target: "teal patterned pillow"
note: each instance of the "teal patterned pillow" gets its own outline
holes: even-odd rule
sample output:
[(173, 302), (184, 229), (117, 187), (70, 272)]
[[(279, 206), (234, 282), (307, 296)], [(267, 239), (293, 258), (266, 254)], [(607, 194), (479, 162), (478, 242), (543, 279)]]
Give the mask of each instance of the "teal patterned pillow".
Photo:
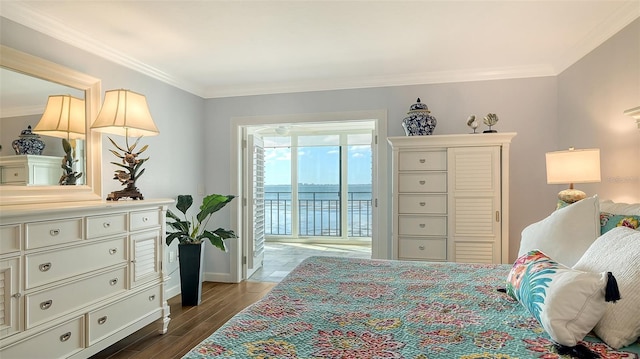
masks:
[(640, 215), (631, 215), (613, 214), (606, 212), (601, 212), (600, 214), (601, 234), (603, 234), (614, 228), (622, 226), (630, 228), (636, 230), (640, 230)]
[(539, 250), (533, 250), (523, 255), (516, 260), (507, 280), (507, 293), (519, 301), (538, 321), (553, 340), (560, 344), (573, 347), (589, 333), (604, 314), (606, 309), (605, 294), (610, 273), (596, 273), (574, 270), (556, 262)]

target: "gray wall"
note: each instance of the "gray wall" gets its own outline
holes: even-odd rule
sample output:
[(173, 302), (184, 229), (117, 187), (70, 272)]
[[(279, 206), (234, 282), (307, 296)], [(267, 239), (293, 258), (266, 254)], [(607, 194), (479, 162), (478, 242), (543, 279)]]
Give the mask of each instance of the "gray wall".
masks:
[[(212, 99), (205, 100), (126, 68), (110, 62), (2, 18), (1, 24), (2, 44), (39, 56), (102, 79), (102, 90), (128, 88), (146, 95), (155, 121), (162, 134), (142, 140), (150, 146), (146, 175), (140, 179), (139, 186), (147, 198), (162, 197), (174, 198), (179, 194), (192, 193), (198, 200), (199, 191), (226, 193), (230, 192), (230, 123), (232, 117), (370, 110), (384, 109), (388, 112), (388, 136), (402, 135), (401, 121), (409, 107), (418, 96), (428, 105), (439, 122), (434, 134), (468, 133), (465, 119), (472, 113), (481, 117), (490, 111), (499, 115), (500, 121), (495, 129), (501, 132), (518, 132), (511, 146), (510, 253), (513, 260), (518, 250), (520, 232), (527, 225), (548, 215), (555, 206), (555, 196), (562, 186), (546, 185), (544, 153), (568, 147), (601, 147), (603, 154), (603, 183), (579, 186), (589, 194), (598, 193), (604, 198), (640, 202), (638, 179), (639, 131), (629, 117), (622, 115), (622, 111), (640, 105), (640, 91), (638, 49), (640, 42), (640, 19), (636, 21), (557, 77), (550, 77), (333, 91)], [(110, 145), (105, 139), (103, 154), (103, 195), (120, 188), (112, 178)], [(227, 255), (215, 251), (212, 258), (228, 264)], [(207, 272), (217, 272), (221, 269), (212, 262), (207, 263)], [(219, 220), (221, 226), (230, 219), (226, 212)]]

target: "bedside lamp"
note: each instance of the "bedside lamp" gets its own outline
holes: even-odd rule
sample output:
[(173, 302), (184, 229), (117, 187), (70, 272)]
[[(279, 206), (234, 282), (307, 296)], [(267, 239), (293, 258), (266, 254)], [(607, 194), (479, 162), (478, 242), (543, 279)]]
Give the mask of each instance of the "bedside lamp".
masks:
[(83, 174), (75, 172), (74, 167), (76, 160), (75, 158), (76, 144), (75, 140), (84, 138), (85, 134), (86, 113), (85, 100), (68, 95), (51, 95), (48, 99), (44, 112), (40, 120), (32, 132), (63, 139), (62, 144), (65, 154), (61, 167), (64, 171), (59, 181), (59, 185), (75, 185), (77, 181)]
[[(144, 136), (154, 136), (160, 134), (151, 116), (145, 96), (128, 90), (121, 89), (106, 91), (104, 102), (96, 119), (90, 129), (109, 134), (121, 135), (125, 137), (125, 147), (119, 146), (113, 139), (109, 138), (111, 142), (122, 154), (114, 150), (110, 150), (114, 155), (121, 159), (121, 163), (115, 161), (111, 163), (122, 168), (115, 171), (114, 179), (120, 181), (122, 185), (127, 186), (122, 190), (113, 192), (108, 195), (107, 200), (117, 200), (121, 198), (143, 199), (143, 196), (135, 185), (136, 180), (145, 172), (140, 166), (150, 158), (139, 158), (138, 156), (147, 149), (148, 145), (143, 146), (138, 152), (134, 152), (139, 140)], [(129, 146), (129, 136), (139, 137), (133, 145)]]
[(586, 194), (582, 191), (574, 189), (574, 183), (587, 183), (600, 182), (601, 178), (600, 171), (600, 149), (586, 149), (576, 150), (572, 148), (566, 151), (546, 152), (546, 162), (547, 184), (569, 184), (569, 188), (558, 193), (558, 199), (568, 203), (573, 203), (585, 198)]

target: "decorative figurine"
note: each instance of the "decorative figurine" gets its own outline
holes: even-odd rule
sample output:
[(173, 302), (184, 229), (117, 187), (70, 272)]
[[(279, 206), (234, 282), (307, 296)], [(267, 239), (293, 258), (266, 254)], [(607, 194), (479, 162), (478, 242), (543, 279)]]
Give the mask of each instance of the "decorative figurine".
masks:
[(125, 148), (118, 145), (114, 140), (109, 137), (110, 142), (119, 150), (123, 152), (123, 155), (114, 150), (109, 149), (114, 155), (122, 160), (122, 163), (112, 162), (111, 163), (125, 169), (123, 170), (115, 170), (114, 179), (120, 181), (123, 186), (126, 186), (125, 189), (113, 192), (108, 195), (107, 200), (116, 200), (128, 197), (135, 200), (140, 199), (140, 200), (145, 199), (136, 186), (136, 180), (144, 173), (145, 169), (141, 169), (142, 164), (150, 158), (138, 158), (138, 156), (148, 148), (148, 145), (143, 146), (139, 152), (135, 153), (133, 152), (142, 136), (137, 138), (133, 145), (129, 146), (128, 137), (125, 137), (126, 144)]
[(45, 143), (41, 140), (39, 135), (32, 132), (31, 126), (29, 124), (28, 128), (22, 131), (18, 139), (17, 139), (12, 142), (12, 146), (15, 151), (16, 155), (41, 155), (45, 147)]
[(476, 129), (478, 128), (479, 124), (477, 120), (475, 115), (470, 115), (468, 118), (466, 123), (467, 125), (468, 126), (473, 129), (473, 134), (476, 134)]
[(75, 148), (68, 140), (63, 138), (62, 141), (63, 148), (65, 152), (65, 156), (63, 157), (61, 166), (64, 172), (59, 181), (59, 185), (77, 185), (77, 179), (81, 177), (83, 173), (79, 173), (74, 170), (75, 163), (79, 161), (73, 157), (75, 157)]
[(402, 125), (407, 136), (426, 135), (431, 135), (436, 127), (437, 121), (435, 117), (431, 116), (427, 105), (420, 102), (420, 98), (418, 98), (416, 103), (410, 106), (410, 111), (406, 114), (410, 115), (402, 120)]
[(483, 131), (483, 133), (496, 133), (497, 131), (492, 129), (492, 125), (493, 127), (499, 120), (497, 115), (492, 113), (488, 113), (484, 118), (483, 121), (485, 125), (489, 126), (488, 130)]

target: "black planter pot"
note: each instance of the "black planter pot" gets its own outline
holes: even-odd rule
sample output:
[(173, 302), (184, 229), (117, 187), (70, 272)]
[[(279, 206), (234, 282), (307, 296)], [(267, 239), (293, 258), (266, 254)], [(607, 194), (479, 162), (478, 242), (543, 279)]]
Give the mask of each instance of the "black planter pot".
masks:
[(182, 306), (192, 306), (199, 305), (201, 301), (201, 296), (204, 247), (205, 243), (198, 244), (179, 244), (178, 248), (179, 254), (179, 264), (181, 285)]

